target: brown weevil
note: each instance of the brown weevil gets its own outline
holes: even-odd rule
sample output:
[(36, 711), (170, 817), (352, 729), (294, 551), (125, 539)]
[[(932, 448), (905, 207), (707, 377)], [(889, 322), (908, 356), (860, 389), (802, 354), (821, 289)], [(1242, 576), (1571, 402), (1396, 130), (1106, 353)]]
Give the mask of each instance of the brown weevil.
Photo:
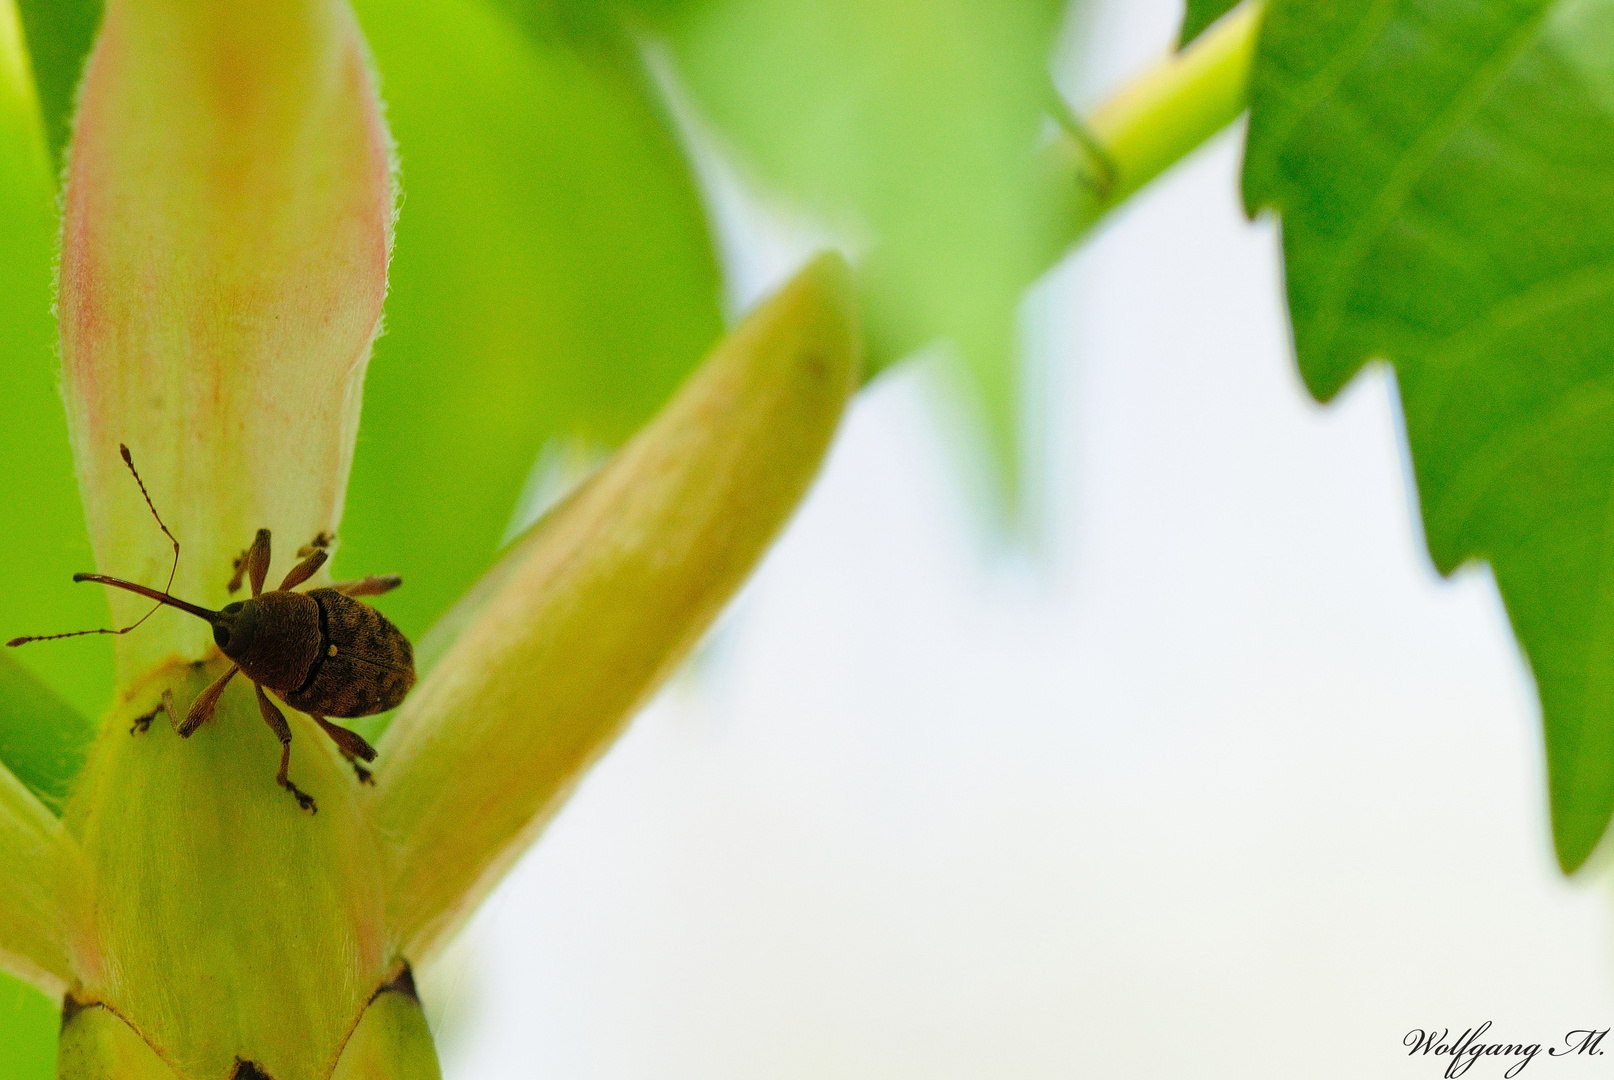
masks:
[[(286, 720), (264, 691), (271, 690), (290, 706), (309, 715), (331, 738), (363, 782), (374, 782), (361, 761), (374, 761), (376, 751), (358, 734), (326, 718), (352, 719), (381, 713), (399, 705), (415, 682), (412, 645), (384, 615), (356, 598), (384, 594), (402, 583), (398, 576), (374, 576), (301, 592), (292, 591), (312, 577), (327, 560), (330, 535), (322, 533), (297, 553), (302, 558), (274, 591), (263, 592), (271, 557), (270, 531), (262, 528), (238, 561), (228, 591), (239, 589), (243, 575), (251, 582), (251, 599), (229, 603), (216, 612), (169, 595), (179, 556), (179, 542), (162, 522), (135, 469), (127, 446), (119, 448), (160, 528), (174, 545), (174, 568), (163, 591), (101, 574), (75, 573), (74, 582), (98, 582), (158, 601), (151, 611), (128, 627), (12, 639), (8, 646), (82, 635), (129, 633), (164, 604), (208, 621), (219, 650), (235, 664), (197, 697), (175, 729), (185, 738), (213, 717), (220, 694), (238, 671), (254, 684), (260, 713), (281, 743), (281, 758), (276, 780), (306, 811), (317, 812), (316, 802), (288, 779), (291, 732)], [(163, 706), (175, 720), (169, 694)]]

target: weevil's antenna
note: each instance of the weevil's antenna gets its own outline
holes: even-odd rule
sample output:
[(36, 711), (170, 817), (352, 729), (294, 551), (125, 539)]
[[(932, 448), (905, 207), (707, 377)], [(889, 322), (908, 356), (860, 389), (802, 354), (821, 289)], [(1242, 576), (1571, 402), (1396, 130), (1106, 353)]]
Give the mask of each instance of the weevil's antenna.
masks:
[[(125, 444), (120, 443), (119, 447), (122, 458), (135, 480), (153, 516), (162, 532), (170, 539), (174, 550), (174, 558), (169, 578), (162, 591), (166, 595), (170, 590), (176, 574), (181, 545), (161, 519), (133, 463), (131, 453)], [(153, 608), (146, 618), (157, 609)]]
[(161, 592), (120, 580), (91, 574), (78, 574), (74, 576), (75, 582), (90, 580), (112, 585), (156, 599), (154, 607), (134, 623), (120, 629), (96, 629), (50, 635), (17, 637), (7, 642), (9, 648), (33, 642), (100, 634), (123, 635), (138, 627), (163, 605), (173, 606), (212, 621), (216, 613), (175, 599), (168, 594), (176, 574), (181, 545), (162, 520), (132, 461), (132, 456), (126, 445), (120, 443), (119, 447), (122, 458), (135, 480), (154, 518), (162, 531), (173, 543), (174, 557), (168, 581)]

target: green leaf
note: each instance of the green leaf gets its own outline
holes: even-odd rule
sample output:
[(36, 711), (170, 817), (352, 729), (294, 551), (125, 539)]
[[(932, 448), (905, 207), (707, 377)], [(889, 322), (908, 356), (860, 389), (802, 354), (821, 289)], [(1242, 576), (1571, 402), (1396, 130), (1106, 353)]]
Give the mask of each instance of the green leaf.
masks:
[(60, 1008), (37, 989), (0, 971), (0, 1075), (10, 1080), (52, 1080), (56, 1075), (57, 1034), (61, 1024)]
[(406, 587), (381, 603), (407, 633), (419, 633), (480, 574), (504, 537), (522, 484), (547, 441), (574, 438), (609, 446), (619, 443), (651, 415), (721, 332), (720, 283), (703, 212), (688, 169), (633, 57), (606, 41), (559, 33), (546, 37), (481, 0), (359, 0), (356, 6), (375, 55), (400, 160), (403, 201), (398, 223), (385, 330), (370, 367), (340, 560), (344, 574), (401, 572)]
[(1443, 574), (1472, 559), (1488, 560), (1536, 679), (1542, 705), (1554, 839), (1564, 869), (1580, 867), (1603, 834), (1614, 806), (1614, 345), (1614, 8), (1601, 0), (1345, 5), (1279, 0), (1268, 11), (1258, 52), (1244, 181), (1247, 205), (1280, 209), (1289, 303), (1301, 372), (1318, 398), (1332, 397), (1368, 358), (1385, 357), (1395, 366), (1430, 555)]
[(101, 0), (17, 0), (46, 138), (53, 164), (59, 169), (70, 132), (75, 93), (100, 20), (103, 6)]
[(86, 759), (94, 734), (93, 725), (20, 664), (8, 652), (0, 655), (0, 761), (46, 805), (59, 814)]
[(75, 978), (68, 954), (64, 919), (82, 895), (78, 890), (84, 868), (61, 820), (56, 817), (8, 770), (0, 766), (0, 968), (54, 995), (60, 995)]
[[(73, 572), (94, 569), (69, 447), (64, 409), (57, 391), (56, 328), (51, 308), (57, 224), (52, 173), (13, 8), (0, 3), (0, 253), (0, 401), (4, 401), (4, 423), (0, 425), (0, 506), (4, 507), (6, 555), (0, 562), (0, 638), (107, 626), (108, 610), (102, 590), (72, 584)], [(98, 716), (110, 699), (112, 683), (111, 647), (106, 637), (31, 645), (9, 655), (42, 677), (82, 713)], [(56, 733), (40, 732), (43, 748), (55, 745)]]
[(1238, 4), (1241, 0), (1187, 0), (1184, 18), (1179, 32), (1178, 49), (1186, 47), (1208, 28)]
[(1016, 368), (1015, 315), (1023, 291), (1058, 256), (1066, 204), (1078, 193), (1046, 185), (1035, 151), (1051, 87), (1048, 71), (1052, 35), (1061, 5), (1051, 0), (890, 0), (714, 0), (679, 6), (656, 23), (675, 51), (679, 71), (705, 114), (767, 186), (784, 192), (807, 210), (873, 245), (858, 263), (872, 367), (879, 368), (940, 339), (957, 349), (1006, 480), (1013, 476), (1021, 390)]

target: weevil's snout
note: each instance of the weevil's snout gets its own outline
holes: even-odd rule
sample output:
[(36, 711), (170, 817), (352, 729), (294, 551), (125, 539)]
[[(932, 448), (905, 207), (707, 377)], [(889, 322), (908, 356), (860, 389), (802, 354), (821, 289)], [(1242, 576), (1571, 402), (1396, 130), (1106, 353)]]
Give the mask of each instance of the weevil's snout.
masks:
[(255, 600), (227, 604), (212, 621), (214, 642), (227, 657), (238, 661), (252, 652), (262, 621), (262, 608)]

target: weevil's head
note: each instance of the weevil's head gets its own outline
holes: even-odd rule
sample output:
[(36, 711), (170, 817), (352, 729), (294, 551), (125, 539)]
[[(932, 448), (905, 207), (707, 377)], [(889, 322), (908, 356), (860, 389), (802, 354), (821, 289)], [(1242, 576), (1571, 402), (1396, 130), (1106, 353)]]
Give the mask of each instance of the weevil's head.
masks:
[(255, 656), (264, 619), (263, 607), (256, 599), (229, 603), (224, 606), (211, 621), (214, 640), (224, 655), (247, 667)]
[[(308, 595), (279, 590), (227, 605), (217, 612), (179, 599), (150, 587), (103, 575), (86, 573), (73, 575), (75, 581), (100, 583), (135, 593), (203, 619), (211, 625), (215, 642), (224, 655), (235, 662), (247, 677), (274, 690), (294, 689), (304, 684), (321, 652), (323, 632), (318, 603)], [(80, 633), (124, 633), (139, 625), (138, 621), (123, 630), (82, 631), (59, 636), (75, 636)], [(7, 643), (13, 646), (50, 638), (25, 636)]]
[(319, 657), (322, 640), (320, 609), (316, 601), (307, 595), (288, 591), (274, 591), (243, 601), (233, 602), (203, 617), (212, 625), (214, 640), (223, 654), (236, 663), (248, 678), (278, 692), (295, 689), (305, 683)]

